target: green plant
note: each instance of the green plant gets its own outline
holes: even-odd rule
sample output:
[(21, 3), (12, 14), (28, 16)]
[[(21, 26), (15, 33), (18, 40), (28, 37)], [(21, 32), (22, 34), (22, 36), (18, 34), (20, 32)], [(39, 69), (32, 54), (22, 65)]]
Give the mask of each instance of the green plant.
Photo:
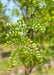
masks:
[[(41, 55), (40, 52), (42, 45), (43, 42), (50, 39), (50, 38), (54, 38), (52, 37), (54, 36), (50, 35), (50, 33), (48, 32), (52, 31), (51, 34), (54, 34), (53, 33), (52, 29), (51, 31), (50, 29), (51, 25), (50, 27), (51, 23), (53, 24), (53, 22), (54, 18), (52, 13), (51, 15), (51, 11), (53, 11), (53, 0), (48, 1), (48, 0), (47, 1), (45, 0), (41, 1), (43, 0), (38, 1), (40, 0), (27, 0), (29, 1), (24, 0), (26, 1), (22, 0), (25, 1), (21, 3), (26, 5), (23, 6), (26, 7), (26, 13), (25, 17), (22, 11), (22, 13), (23, 15), (21, 19), (19, 19), (17, 23), (13, 24), (7, 23), (7, 26), (11, 27), (10, 28), (7, 35), (6, 39), (8, 39), (10, 40), (7, 40), (7, 44), (3, 45), (5, 46), (11, 44), (17, 45), (18, 47), (11, 53), (9, 61), (10, 63), (10, 67), (8, 71), (10, 71), (12, 67), (13, 68), (15, 65), (15, 60), (18, 55), (18, 59), (20, 59), (24, 65), (25, 67), (25, 75), (29, 75), (30, 74), (32, 70), (35, 65), (39, 65), (39, 64), (43, 63), (43, 60)], [(14, 3), (16, 2), (14, 1), (13, 1)], [(51, 7), (52, 9), (52, 10), (50, 9)], [(52, 18), (51, 16), (52, 14)]]

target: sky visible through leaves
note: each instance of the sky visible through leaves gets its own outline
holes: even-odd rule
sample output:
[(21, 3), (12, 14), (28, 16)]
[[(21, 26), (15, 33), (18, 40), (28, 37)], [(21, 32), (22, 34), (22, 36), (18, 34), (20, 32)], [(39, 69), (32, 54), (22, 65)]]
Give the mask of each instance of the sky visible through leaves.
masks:
[[(7, 15), (11, 18), (12, 18), (12, 22), (14, 22), (14, 23), (18, 21), (16, 20), (18, 20), (20, 16), (16, 16), (18, 17), (12, 15), (12, 10), (14, 7), (17, 8), (19, 8), (12, 2), (9, 3), (7, 0), (0, 0), (3, 4), (3, 6), (7, 5), (6, 9), (7, 7), (6, 14)], [(4, 9), (5, 9), (5, 8), (4, 7)]]

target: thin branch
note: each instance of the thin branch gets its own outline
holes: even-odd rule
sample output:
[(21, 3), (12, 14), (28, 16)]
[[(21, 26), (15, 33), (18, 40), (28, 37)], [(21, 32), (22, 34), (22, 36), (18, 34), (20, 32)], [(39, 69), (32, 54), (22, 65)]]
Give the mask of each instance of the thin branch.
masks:
[(9, 35), (10, 36), (10, 40), (13, 42), (10, 34), (9, 33), (9, 32), (6, 26), (6, 23), (2, 16), (0, 16), (1, 21), (3, 22), (3, 26)]
[(1, 15), (0, 17), (1, 21), (3, 22), (3, 26), (8, 33), (8, 29), (7, 29), (5, 21)]

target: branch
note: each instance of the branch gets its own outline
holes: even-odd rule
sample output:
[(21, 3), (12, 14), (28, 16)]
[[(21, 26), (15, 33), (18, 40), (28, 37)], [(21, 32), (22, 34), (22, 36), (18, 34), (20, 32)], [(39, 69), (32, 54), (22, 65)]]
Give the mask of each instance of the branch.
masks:
[(3, 24), (3, 26), (8, 33), (8, 29), (7, 29), (5, 21), (1, 15), (0, 18), (2, 20)]
[(8, 30), (6, 26), (5, 20), (4, 20), (2, 16), (0, 16), (1, 21), (2, 19), (3, 25), (5, 29), (9, 35), (10, 36), (10, 40), (13, 42)]

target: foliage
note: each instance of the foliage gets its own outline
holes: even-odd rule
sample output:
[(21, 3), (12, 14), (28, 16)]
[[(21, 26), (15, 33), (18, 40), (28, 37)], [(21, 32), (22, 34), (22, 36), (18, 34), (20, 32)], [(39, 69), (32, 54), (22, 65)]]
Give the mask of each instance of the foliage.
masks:
[[(4, 24), (1, 18), (0, 19), (0, 43), (3, 43), (7, 40), (3, 39), (6, 37), (6, 31), (4, 27)], [(2, 17), (5, 22), (10, 22), (9, 17), (9, 16), (5, 14), (6, 10), (5, 8), (4, 10), (5, 7), (0, 0), (0, 17)]]
[[(29, 72), (30, 74), (32, 70), (35, 65), (39, 65), (39, 64), (43, 63), (43, 61), (42, 57), (40, 53), (41, 50), (43, 45), (42, 44), (47, 41), (52, 42), (52, 38), (54, 41), (53, 37), (54, 37), (53, 33), (54, 34), (53, 30), (54, 30), (53, 22), (54, 20), (54, 14), (53, 5), (54, 1), (52, 0), (48, 1), (50, 0), (42, 0), (44, 1), (40, 0), (27, 0), (29, 1), (25, 0), (21, 1), (23, 0), (17, 0), (15, 1), (19, 1), (19, 2), (21, 5), (20, 10), (22, 10), (25, 8), (23, 7), (27, 7), (24, 9), (26, 9), (25, 14), (27, 15), (24, 15), (22, 11), (21, 11), (23, 16), (21, 17), (23, 18), (19, 19), (17, 23), (13, 24), (13, 23), (11, 24), (7, 23), (7, 27), (8, 26), (10, 27), (9, 32), (7, 35), (6, 39), (10, 39), (8, 40), (7, 41), (8, 46), (10, 44), (14, 44), (18, 46), (11, 54), (10, 58), (9, 62), (10, 60), (10, 65), (9, 72), (15, 65), (15, 60), (18, 55), (18, 59), (20, 59), (25, 66), (25, 75), (29, 75)], [(13, 1), (14, 3), (16, 2), (14, 1)]]

